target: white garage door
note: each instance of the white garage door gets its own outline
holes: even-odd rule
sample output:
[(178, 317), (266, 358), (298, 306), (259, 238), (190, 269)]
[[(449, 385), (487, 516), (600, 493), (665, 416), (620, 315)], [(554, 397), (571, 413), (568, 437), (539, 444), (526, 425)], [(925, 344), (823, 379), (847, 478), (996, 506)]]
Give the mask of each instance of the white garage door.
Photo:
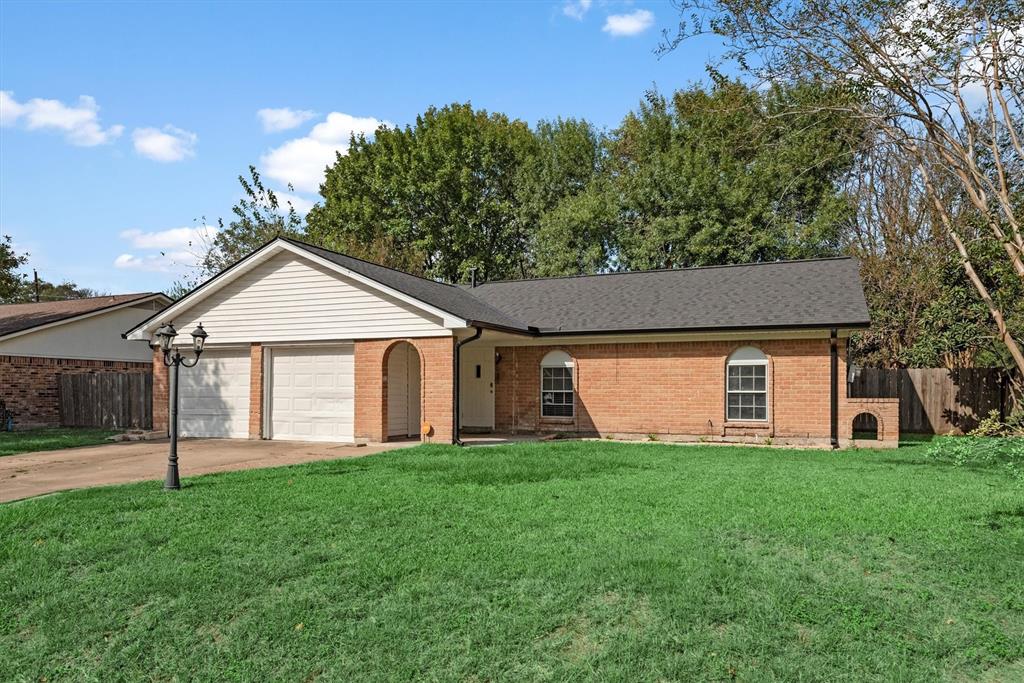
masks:
[(198, 364), (193, 368), (180, 367), (179, 435), (189, 437), (209, 437), (248, 438), (250, 355), (248, 349), (226, 350), (211, 350), (204, 351)]
[(354, 376), (353, 347), (349, 345), (329, 348), (275, 348), (271, 350), (270, 396), (271, 406), (271, 438), (285, 440), (354, 442)]

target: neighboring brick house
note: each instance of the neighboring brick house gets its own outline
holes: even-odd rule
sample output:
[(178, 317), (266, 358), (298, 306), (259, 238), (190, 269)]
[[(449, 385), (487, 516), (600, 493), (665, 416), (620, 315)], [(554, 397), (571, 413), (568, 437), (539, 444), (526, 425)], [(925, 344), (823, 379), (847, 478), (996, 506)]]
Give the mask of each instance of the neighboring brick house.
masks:
[(171, 302), (164, 294), (141, 293), (50, 302), (0, 305), (0, 399), (11, 414), (15, 429), (60, 426), (59, 376), (66, 373), (152, 372), (151, 352), (121, 338), (120, 334), (126, 326), (136, 324)]
[[(127, 339), (149, 341), (158, 326), (170, 321), (184, 333), (201, 322), (210, 335), (198, 366), (181, 370), (180, 434), (184, 435), (350, 442), (418, 438), (449, 443), (470, 432), (555, 433), (600, 437), (834, 445), (850, 444), (854, 417), (867, 412), (877, 420), (879, 444), (892, 446), (898, 438), (898, 402), (894, 399), (853, 399), (846, 397), (846, 339), (870, 323), (855, 260), (842, 258), (485, 283), (471, 288), (435, 282), (290, 239), (277, 238), (126, 334)], [(167, 371), (156, 358), (154, 427), (167, 428)]]

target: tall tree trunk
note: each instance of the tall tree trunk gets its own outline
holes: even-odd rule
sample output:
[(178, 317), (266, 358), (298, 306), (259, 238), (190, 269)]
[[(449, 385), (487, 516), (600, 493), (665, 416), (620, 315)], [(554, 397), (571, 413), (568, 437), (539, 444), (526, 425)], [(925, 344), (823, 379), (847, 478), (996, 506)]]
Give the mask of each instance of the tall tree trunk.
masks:
[(971, 261), (965, 245), (953, 225), (946, 211), (933, 186), (927, 171), (921, 164), (919, 168), (927, 191), (945, 227), (956, 247), (967, 275), (982, 299), (987, 305), (991, 315), (996, 324), (999, 338), (1005, 345), (1014, 361), (1021, 376), (1024, 376), (1024, 354), (1016, 341), (1008, 330), (1002, 313), (992, 298), (987, 288), (976, 272)]

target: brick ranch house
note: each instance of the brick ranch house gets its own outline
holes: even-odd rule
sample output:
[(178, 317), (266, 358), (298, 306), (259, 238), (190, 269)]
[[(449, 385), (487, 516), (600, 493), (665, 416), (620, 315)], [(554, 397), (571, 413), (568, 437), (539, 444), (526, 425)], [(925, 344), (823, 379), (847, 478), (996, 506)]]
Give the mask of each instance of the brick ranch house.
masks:
[(172, 302), (160, 293), (140, 293), (49, 302), (0, 305), (0, 400), (13, 415), (15, 429), (60, 426), (59, 377), (64, 374), (113, 373), (133, 372), (148, 373), (152, 371), (151, 355), (146, 349), (121, 339), (121, 333), (125, 327), (139, 323)]
[[(855, 260), (843, 258), (484, 283), (474, 287), (435, 282), (290, 239), (277, 238), (125, 334), (128, 340), (150, 341), (157, 327), (172, 320), (184, 345), (191, 342), (187, 332), (201, 322), (210, 336), (198, 366), (181, 370), (180, 432), (183, 436), (352, 442), (415, 438), (448, 444), (471, 432), (526, 434), (558, 432), (602, 437), (837, 446), (851, 444), (853, 419), (863, 412), (875, 416), (879, 445), (895, 445), (899, 432), (897, 399), (849, 399), (846, 394), (846, 339), (870, 322)], [(159, 357), (154, 358), (154, 428), (167, 428), (167, 372)]]

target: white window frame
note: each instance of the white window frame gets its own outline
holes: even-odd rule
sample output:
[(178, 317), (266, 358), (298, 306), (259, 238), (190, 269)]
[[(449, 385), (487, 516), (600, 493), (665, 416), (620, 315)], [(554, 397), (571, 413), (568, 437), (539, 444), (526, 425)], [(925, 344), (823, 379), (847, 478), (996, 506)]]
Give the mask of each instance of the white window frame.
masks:
[[(542, 419), (553, 420), (570, 420), (575, 418), (575, 403), (576, 393), (575, 364), (573, 358), (565, 351), (555, 350), (545, 355), (541, 362), (540, 375), (540, 413)], [(561, 389), (557, 390), (551, 389), (545, 389), (545, 370), (557, 370), (567, 371), (571, 389)], [(570, 394), (570, 399), (568, 403), (545, 403), (545, 393)], [(547, 405), (562, 407), (568, 405), (569, 409), (569, 415), (545, 415), (545, 409)]]
[[(726, 363), (725, 382), (725, 400), (726, 422), (749, 422), (768, 423), (770, 419), (770, 403), (769, 396), (770, 378), (768, 357), (760, 350), (755, 347), (748, 346), (738, 349), (732, 353)], [(763, 395), (765, 416), (761, 418), (730, 417), (729, 397), (734, 394), (741, 395)], [(729, 386), (730, 370), (734, 367), (764, 367), (764, 390), (745, 390), (741, 389), (731, 390)]]

